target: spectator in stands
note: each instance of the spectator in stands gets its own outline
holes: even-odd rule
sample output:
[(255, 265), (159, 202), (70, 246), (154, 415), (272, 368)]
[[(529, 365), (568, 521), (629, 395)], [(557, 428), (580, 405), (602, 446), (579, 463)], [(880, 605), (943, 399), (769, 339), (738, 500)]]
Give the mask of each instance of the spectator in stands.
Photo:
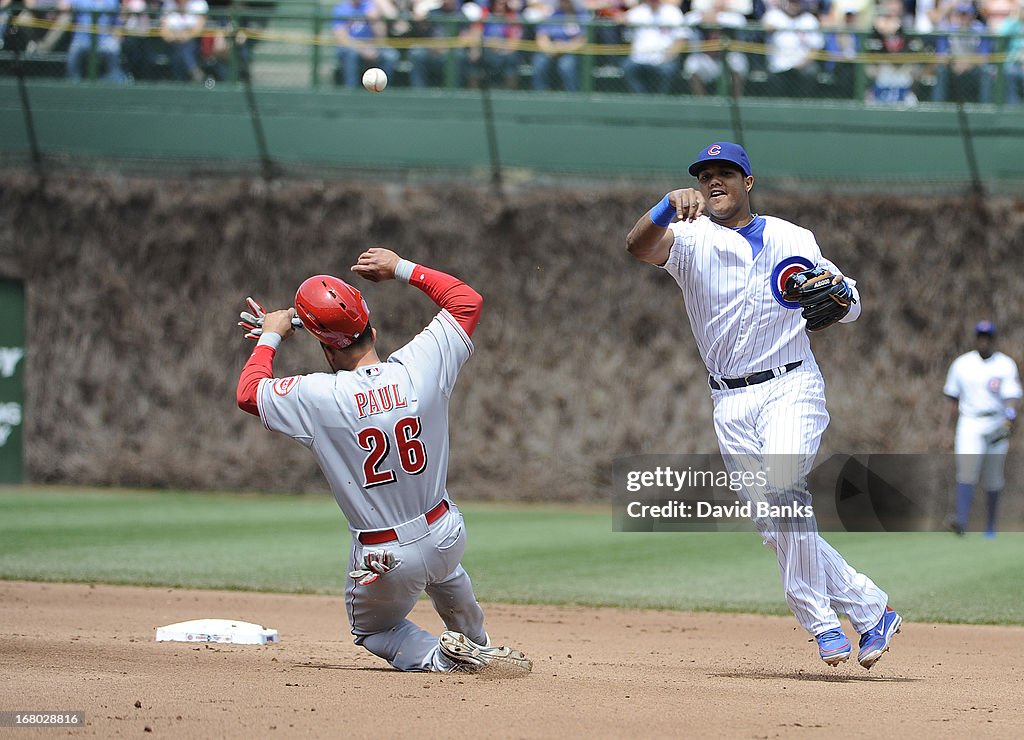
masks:
[[(413, 20), (416, 3), (411, 0), (376, 0), (376, 5), (381, 18), (385, 21), (388, 38), (407, 38), (413, 36)], [(427, 0), (430, 6), (436, 5), (434, 0)]]
[(533, 57), (533, 89), (544, 90), (550, 86), (552, 66), (556, 69), (563, 89), (572, 93), (580, 89), (579, 57), (576, 53), (586, 44), (586, 33), (581, 23), (586, 22), (586, 15), (578, 11), (573, 0), (559, 0), (556, 10), (545, 22), (537, 26), (535, 36), (539, 50)]
[(73, 14), (75, 25), (80, 29), (73, 33), (67, 56), (67, 70), (68, 78), (73, 81), (81, 81), (87, 74), (88, 60), (93, 48), (93, 34), (86, 28), (96, 25), (95, 52), (103, 71), (102, 78), (108, 81), (120, 83), (126, 80), (121, 64), (121, 47), (119, 35), (114, 35), (119, 24), (119, 0), (65, 0), (62, 4), (62, 9)]
[(437, 7), (423, 2), (414, 9), (412, 36), (436, 41), (452, 40), (451, 46), (425, 47), (415, 47), (410, 50), (409, 56), (411, 64), (410, 81), (412, 87), (421, 88), (431, 85), (440, 85), (444, 83), (446, 64), (454, 64), (455, 85), (462, 85), (466, 61), (466, 48), (457, 48), (458, 39), (467, 39), (472, 34), (467, 17), (463, 11), (460, 0), (445, 0)]
[[(712, 0), (712, 3), (702, 3), (704, 10), (693, 10), (685, 16), (687, 25), (710, 27), (700, 33), (706, 42), (721, 42), (734, 36), (723, 34), (721, 28), (738, 29), (745, 27), (746, 19), (743, 14), (732, 9), (730, 0)], [(696, 95), (706, 95), (708, 85), (717, 82), (722, 74), (722, 51), (691, 52), (684, 61), (683, 76), (689, 82), (692, 93)], [(750, 66), (746, 55), (737, 51), (729, 51), (724, 54), (726, 65), (729, 69), (732, 94), (735, 98), (742, 96), (744, 82), (749, 72)]]
[(359, 84), (362, 73), (370, 67), (379, 67), (391, 78), (400, 55), (396, 49), (384, 46), (380, 42), (387, 37), (387, 28), (382, 19), (382, 14), (375, 0), (343, 0), (334, 7), (332, 15), (334, 36), (338, 44), (336, 55), (337, 63), (336, 80), (347, 87), (354, 88)]
[(954, 3), (943, 5), (943, 17), (935, 30), (951, 34), (939, 37), (936, 42), (936, 53), (949, 59), (944, 63), (940, 63), (936, 70), (936, 84), (933, 90), (933, 101), (946, 101), (951, 95), (956, 101), (990, 102), (992, 75), (988, 65), (976, 57), (993, 53), (994, 47), (991, 39), (984, 36), (987, 30), (984, 24), (978, 20), (975, 5), (963, 0), (958, 0)]
[(869, 65), (866, 71), (872, 84), (866, 94), (866, 102), (881, 104), (897, 104), (909, 106), (918, 103), (913, 87), (918, 70), (918, 65), (902, 63), (899, 56), (912, 52), (921, 52), (923, 44), (919, 39), (912, 41), (908, 38), (904, 21), (904, 10), (901, 0), (884, 0), (877, 9), (871, 32), (864, 42), (864, 52), (891, 55), (892, 61)]
[(523, 32), (523, 26), (515, 21), (521, 20), (517, 7), (512, 0), (491, 0), (491, 7), (482, 9), (479, 23), (475, 25), (471, 35), (478, 43), (470, 48), (467, 55), (468, 63), (468, 86), (479, 87), (486, 79), (488, 85), (500, 80), (507, 89), (518, 88), (521, 59), (519, 45)]
[(1005, 47), (1006, 59), (1003, 65), (1004, 81), (1004, 99), (1006, 103), (1017, 104), (1021, 103), (1024, 84), (1024, 24), (1021, 19), (1022, 15), (1022, 6), (1019, 0), (989, 0), (984, 7), (984, 11), (989, 32), (1009, 37)]
[[(583, 0), (582, 6), (597, 24), (593, 30), (592, 41), (597, 44), (615, 46), (624, 44), (624, 20), (626, 12), (633, 4), (632, 0)], [(595, 63), (600, 64), (614, 63), (615, 67), (619, 67), (620, 58), (602, 55), (595, 58)]]
[(122, 50), (127, 76), (134, 80), (152, 80), (157, 78), (157, 59), (163, 44), (161, 40), (152, 36), (151, 32), (160, 26), (161, 4), (160, 0), (123, 0), (121, 7)]
[(4, 48), (4, 44), (7, 33), (8, 24), (10, 17), (10, 11), (9, 9), (12, 3), (12, 0), (0, 0), (0, 49)]
[(171, 0), (162, 17), (160, 33), (169, 50), (171, 73), (173, 80), (204, 82), (205, 75), (199, 63), (199, 39), (206, 25), (208, 6), (206, 0)]
[(630, 55), (623, 65), (624, 76), (629, 92), (670, 94), (675, 79), (679, 71), (679, 55), (688, 39), (692, 37), (690, 29), (686, 27), (684, 15), (678, 6), (661, 0), (644, 0), (626, 13), (625, 20), (632, 38)]
[(824, 50), (832, 57), (824, 63), (823, 68), (838, 97), (847, 98), (852, 97), (855, 85), (856, 66), (855, 59), (862, 45), (857, 33), (860, 29), (860, 17), (858, 12), (846, 11), (833, 29), (826, 33)]
[(17, 33), (8, 35), (8, 40), (30, 57), (36, 54), (43, 54), (67, 49), (70, 39), (68, 32), (72, 21), (72, 13), (67, 9), (65, 0), (24, 0), (24, 6), (11, 23)]
[(934, 31), (939, 12), (937, 0), (914, 0), (912, 18), (909, 23), (905, 18), (905, 24), (909, 30), (912, 29), (916, 32), (922, 34), (929, 34)]
[(821, 32), (819, 19), (808, 10), (803, 0), (784, 0), (782, 8), (771, 8), (765, 12), (761, 22), (768, 32), (768, 71), (772, 76), (773, 86), (777, 93), (799, 97), (812, 97), (816, 89), (819, 66), (813, 55), (824, 48), (824, 36)]

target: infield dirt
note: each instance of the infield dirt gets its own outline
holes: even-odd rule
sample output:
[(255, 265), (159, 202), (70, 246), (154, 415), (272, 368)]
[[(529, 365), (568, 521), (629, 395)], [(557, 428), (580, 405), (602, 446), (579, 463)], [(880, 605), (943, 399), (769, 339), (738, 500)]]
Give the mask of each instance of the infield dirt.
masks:
[[(815, 646), (790, 618), (760, 616), (485, 604), (489, 631), (496, 642), (514, 644), (534, 659), (534, 673), (523, 679), (486, 679), (475, 675), (400, 674), (350, 641), (341, 597), (12, 582), (0, 582), (0, 670), (4, 676), (0, 710), (85, 711), (87, 725), (71, 730), (0, 730), (2, 736), (68, 735), (78, 737), (156, 736), (197, 738), (314, 737), (701, 737), (732, 738), (897, 736), (902, 737), (1024, 737), (1024, 715), (1020, 707), (1024, 628), (905, 623), (891, 650), (869, 673), (852, 661), (832, 670), (818, 661)], [(205, 616), (242, 619), (279, 629), (282, 643), (264, 647), (154, 642), (156, 626)], [(441, 623), (425, 601), (412, 614), (421, 625), (438, 631)]]

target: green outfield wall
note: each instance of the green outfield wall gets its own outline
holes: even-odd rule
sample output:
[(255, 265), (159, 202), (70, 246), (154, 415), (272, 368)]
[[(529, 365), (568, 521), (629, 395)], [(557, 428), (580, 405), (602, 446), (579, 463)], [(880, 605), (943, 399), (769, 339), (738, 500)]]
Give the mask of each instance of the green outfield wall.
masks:
[(23, 407), (23, 372), (25, 352), (25, 296), (24, 285), (20, 280), (0, 279), (0, 315), (3, 319), (0, 323), (0, 483), (21, 483), (23, 474), (22, 435)]
[(270, 161), (298, 175), (307, 167), (473, 171), (514, 168), (540, 173), (631, 178), (674, 174), (703, 142), (728, 138), (741, 140), (752, 153), (758, 173), (780, 182), (792, 178), (899, 185), (928, 183), (1024, 182), (1024, 117), (1016, 109), (991, 106), (922, 105), (912, 109), (873, 108), (855, 102), (757, 99), (704, 99), (682, 96), (570, 95), (509, 92), (389, 90), (377, 96), (364, 91), (257, 89), (251, 105), (242, 86), (220, 85), (213, 90), (152, 84), (125, 87), (28, 80), (22, 96), (15, 80), (1, 80), (0, 91), (0, 155), (29, 161), (34, 146), (28, 128), (35, 129), (35, 147), (42, 163), (82, 157), (162, 163), (187, 162), (238, 168)]

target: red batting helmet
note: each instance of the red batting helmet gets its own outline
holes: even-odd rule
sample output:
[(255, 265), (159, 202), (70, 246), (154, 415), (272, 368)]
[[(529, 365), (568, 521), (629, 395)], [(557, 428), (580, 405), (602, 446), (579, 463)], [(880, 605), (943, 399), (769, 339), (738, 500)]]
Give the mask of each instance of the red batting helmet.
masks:
[(367, 328), (369, 320), (369, 310), (359, 291), (341, 279), (327, 275), (316, 275), (305, 280), (298, 288), (294, 303), (297, 314), (306, 329), (324, 344), (339, 349), (346, 348), (362, 335)]

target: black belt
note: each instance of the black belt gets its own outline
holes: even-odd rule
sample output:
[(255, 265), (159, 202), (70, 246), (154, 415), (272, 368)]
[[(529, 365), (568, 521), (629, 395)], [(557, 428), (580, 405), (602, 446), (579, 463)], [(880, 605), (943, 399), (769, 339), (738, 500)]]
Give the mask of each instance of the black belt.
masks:
[(795, 361), (778, 368), (754, 373), (744, 377), (734, 378), (721, 378), (721, 382), (717, 381), (711, 376), (708, 377), (708, 383), (711, 388), (715, 390), (722, 390), (723, 386), (732, 389), (740, 388), (759, 384), (784, 374), (797, 368), (802, 365), (802, 361)]

